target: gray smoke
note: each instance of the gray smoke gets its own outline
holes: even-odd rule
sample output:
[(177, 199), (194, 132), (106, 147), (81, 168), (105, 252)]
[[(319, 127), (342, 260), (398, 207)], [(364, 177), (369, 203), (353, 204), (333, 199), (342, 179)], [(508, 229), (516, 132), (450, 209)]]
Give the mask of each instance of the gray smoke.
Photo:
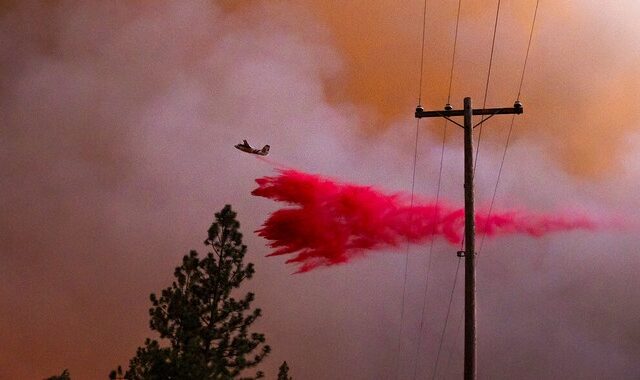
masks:
[[(228, 8), (209, 1), (129, 3), (59, 1), (51, 3), (29, 2), (4, 6), (0, 20), (0, 112), (4, 124), (0, 140), (0, 248), (0, 378), (43, 378), (69, 367), (74, 378), (103, 378), (118, 364), (124, 364), (148, 335), (148, 294), (166, 287), (181, 256), (201, 242), (215, 212), (228, 202), (237, 210), (257, 275), (247, 288), (253, 290), (264, 315), (258, 326), (275, 350), (264, 366), (270, 378), (285, 359), (298, 379), (380, 379), (411, 378), (416, 362), (419, 377), (431, 376), (456, 265), (455, 248), (436, 241), (422, 337), (418, 335), (429, 245), (410, 248), (403, 328), (398, 350), (405, 251), (385, 252), (349, 265), (292, 276), (281, 258), (264, 259), (268, 247), (252, 233), (278, 205), (249, 195), (255, 178), (272, 173), (272, 167), (232, 149), (243, 138), (256, 145), (271, 144), (273, 160), (304, 170), (394, 191), (410, 192), (415, 128), (410, 112), (375, 137), (365, 137), (361, 131), (372, 110), (356, 100), (327, 102), (325, 85), (347, 73), (348, 53), (337, 48), (330, 28), (306, 6), (274, 2), (253, 2), (250, 7)], [(485, 241), (478, 266), (480, 378), (636, 378), (640, 373), (640, 302), (635, 290), (640, 284), (634, 270), (640, 265), (635, 235), (627, 230), (592, 233), (579, 232), (536, 239), (516, 237)], [(575, 210), (636, 221), (630, 211), (640, 206), (633, 190), (640, 182), (639, 137), (629, 138), (629, 149), (621, 153), (623, 162), (600, 180), (570, 177), (546, 152), (550, 142), (539, 139), (533, 142), (516, 129), (497, 196), (495, 210), (518, 207), (542, 211)], [(415, 191), (423, 198), (435, 197), (439, 166), (441, 122), (421, 124)], [(484, 133), (495, 135), (482, 144), (478, 169), (478, 207), (488, 207), (502, 153), (504, 126), (492, 132), (490, 124)], [(461, 376), (461, 335), (454, 341), (463, 300), (458, 287), (437, 371), (444, 379)], [(460, 131), (449, 125), (441, 197), (460, 203), (462, 192)], [(420, 357), (415, 357), (418, 339), (422, 339)], [(540, 110), (527, 108), (535, 121)]]

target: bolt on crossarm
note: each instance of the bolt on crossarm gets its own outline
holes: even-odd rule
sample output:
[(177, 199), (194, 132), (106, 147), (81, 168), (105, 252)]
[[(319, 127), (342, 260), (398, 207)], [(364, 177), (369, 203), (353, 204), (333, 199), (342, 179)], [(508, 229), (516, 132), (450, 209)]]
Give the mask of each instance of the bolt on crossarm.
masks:
[[(415, 113), (415, 118), (442, 117), (463, 128), (464, 132), (464, 165), (465, 215), (465, 231), (464, 238), (465, 247), (464, 251), (458, 252), (458, 257), (465, 257), (465, 329), (464, 360), (464, 380), (475, 380), (477, 375), (476, 348), (476, 317), (475, 260), (476, 256), (475, 247), (475, 222), (474, 199), (474, 180), (473, 129), (495, 115), (504, 114), (523, 114), (523, 105), (517, 100), (512, 108), (501, 108), (473, 109), (471, 98), (467, 96), (464, 100), (464, 108), (460, 110), (453, 110), (450, 104), (446, 105), (443, 111), (426, 111), (418, 104)], [(473, 115), (489, 116), (482, 119), (478, 124), (474, 125), (472, 119)], [(450, 118), (463, 115), (464, 120), (462, 125)]]

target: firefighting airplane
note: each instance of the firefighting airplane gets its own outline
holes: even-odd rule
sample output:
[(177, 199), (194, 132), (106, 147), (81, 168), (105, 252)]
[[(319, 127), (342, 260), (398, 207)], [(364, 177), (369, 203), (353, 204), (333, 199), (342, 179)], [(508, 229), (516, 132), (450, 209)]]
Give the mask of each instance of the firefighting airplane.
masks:
[(266, 145), (261, 149), (252, 148), (245, 139), (243, 142), (244, 143), (235, 145), (235, 148), (247, 153), (265, 156), (269, 153), (270, 146)]

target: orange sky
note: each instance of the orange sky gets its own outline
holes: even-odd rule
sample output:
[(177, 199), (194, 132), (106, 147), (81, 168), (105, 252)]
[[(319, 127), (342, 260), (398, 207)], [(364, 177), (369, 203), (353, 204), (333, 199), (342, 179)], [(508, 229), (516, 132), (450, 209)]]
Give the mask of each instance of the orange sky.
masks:
[[(239, 154), (232, 146), (245, 138), (255, 145), (270, 143), (272, 160), (308, 171), (393, 192), (411, 191), (415, 136), (413, 113), (418, 95), (422, 1), (285, 1), (7, 1), (0, 3), (0, 167), (0, 379), (44, 378), (69, 368), (74, 379), (105, 378), (111, 368), (126, 362), (148, 335), (148, 295), (167, 286), (182, 255), (199, 246), (215, 212), (229, 202), (237, 209), (256, 274), (247, 289), (256, 290), (256, 304), (265, 310), (258, 327), (274, 350), (264, 367), (270, 375), (287, 359), (295, 379), (334, 380), (337, 372), (350, 379), (394, 378), (397, 362), (409, 379), (414, 363), (426, 378), (433, 367), (456, 264), (455, 252), (436, 242), (425, 331), (417, 335), (426, 271), (426, 248), (410, 248), (404, 335), (398, 333), (405, 255), (374, 255), (350, 265), (297, 277), (278, 259), (266, 258), (265, 241), (252, 234), (277, 205), (250, 196), (254, 179), (272, 173), (272, 167)], [(635, 190), (640, 185), (640, 139), (633, 117), (640, 87), (638, 1), (542, 1), (522, 94), (526, 114), (518, 116), (497, 199), (500, 208), (527, 208), (533, 211), (578, 210), (592, 215), (621, 213), (635, 222), (632, 211), (640, 206)], [(567, 372), (578, 377), (637, 378), (640, 352), (637, 237), (625, 233), (575, 234), (535, 239), (506, 238), (489, 241), (479, 271), (481, 377), (567, 378)], [(454, 107), (469, 95), (479, 107), (483, 96), (496, 1), (463, 0), (452, 95)], [(511, 106), (516, 95), (535, 1), (502, 0), (487, 106)], [(457, 1), (428, 1), (423, 100), (425, 108), (441, 108), (446, 101)], [(485, 126), (477, 176), (478, 207), (490, 200), (510, 117), (495, 117)], [(441, 122), (423, 121), (420, 133), (415, 189), (419, 197), (434, 198), (440, 163)], [(441, 196), (454, 203), (462, 197), (460, 132), (449, 128)], [(460, 359), (452, 331), (446, 333), (445, 347), (455, 363)], [(456, 294), (452, 318), (458, 318), (461, 304)], [(417, 339), (422, 339), (424, 350), (416, 360)], [(459, 376), (454, 364), (445, 374)]]
[[(601, 176), (614, 167), (620, 158), (618, 152), (625, 149), (625, 134), (634, 130), (634, 106), (638, 101), (640, 45), (634, 37), (640, 30), (626, 5), (611, 5), (603, 14), (597, 5), (565, 2), (553, 2), (541, 4), (522, 95), (528, 113), (519, 123), (517, 137), (538, 138), (545, 141), (551, 151), (571, 173), (584, 176)], [(389, 121), (409, 114), (417, 102), (419, 77), (420, 26), (422, 22), (422, 2), (418, 0), (391, 4), (387, 1), (351, 1), (338, 7), (334, 4), (320, 1), (312, 3), (314, 11), (327, 22), (346, 61), (346, 71), (338, 77), (327, 80), (329, 98), (337, 102), (345, 100), (371, 107), (380, 119), (363, 127), (369, 131), (389, 128)], [(497, 1), (466, 1), (462, 6), (451, 102), (460, 107), (462, 97), (472, 96), (478, 108), (482, 103)], [(500, 12), (491, 80), (489, 87), (488, 106), (510, 106), (515, 98), (523, 64), (535, 4), (534, 0), (521, 1), (502, 1)], [(427, 2), (427, 18), (423, 95), (425, 106), (440, 109), (446, 101), (451, 63), (457, 1)], [(490, 124), (493, 129), (506, 122), (496, 120)], [(489, 133), (484, 136), (501, 136)]]

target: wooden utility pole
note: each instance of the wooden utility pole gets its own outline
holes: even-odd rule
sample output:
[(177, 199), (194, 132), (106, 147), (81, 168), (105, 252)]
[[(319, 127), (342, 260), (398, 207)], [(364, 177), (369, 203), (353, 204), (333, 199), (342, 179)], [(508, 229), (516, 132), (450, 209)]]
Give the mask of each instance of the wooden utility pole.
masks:
[[(464, 373), (464, 380), (475, 380), (477, 372), (476, 359), (476, 317), (475, 260), (476, 256), (475, 247), (474, 179), (473, 134), (473, 129), (495, 115), (500, 114), (523, 114), (523, 108), (520, 102), (516, 101), (513, 108), (472, 109), (471, 97), (465, 97), (463, 110), (453, 110), (450, 104), (446, 105), (444, 111), (426, 111), (418, 104), (415, 113), (415, 118), (434, 117), (443, 117), (464, 129), (464, 179), (465, 201), (465, 232), (464, 236), (465, 250), (458, 252), (458, 257), (465, 257), (465, 320)], [(480, 123), (473, 125), (472, 115), (487, 115), (488, 117), (482, 119)], [(455, 116), (464, 116), (463, 126), (450, 118)]]
[(475, 300), (476, 296), (475, 281), (475, 220), (474, 197), (474, 174), (472, 105), (471, 98), (467, 97), (464, 100), (464, 175), (465, 205), (465, 249), (464, 253), (465, 263), (465, 316), (464, 379), (476, 379), (476, 305)]

